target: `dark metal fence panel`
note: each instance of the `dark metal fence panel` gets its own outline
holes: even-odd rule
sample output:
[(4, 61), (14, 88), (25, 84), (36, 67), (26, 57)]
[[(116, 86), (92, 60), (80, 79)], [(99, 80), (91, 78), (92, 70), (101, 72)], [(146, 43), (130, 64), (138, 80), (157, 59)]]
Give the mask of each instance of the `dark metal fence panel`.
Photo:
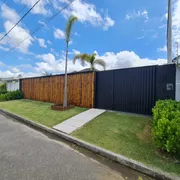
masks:
[[(175, 69), (175, 65), (165, 65), (163, 66), (152, 66), (133, 68), (124, 69), (116, 70), (101, 72), (96, 72), (96, 84), (95, 107), (98, 108), (128, 112), (149, 115), (152, 113), (152, 109), (155, 105), (155, 101), (159, 99), (175, 99), (175, 75), (176, 71)], [(169, 89), (167, 92), (167, 85)]]
[(151, 114), (150, 109), (154, 104), (155, 88), (151, 85), (155, 83), (155, 67), (142, 67), (140, 68), (133, 68), (118, 70), (114, 71), (114, 104), (113, 109), (116, 110), (127, 112), (137, 113), (142, 114)]
[(101, 72), (96, 72), (96, 76), (95, 97), (95, 107), (97, 107), (101, 109), (112, 109), (113, 101), (113, 71), (105, 71)]
[(160, 100), (169, 99), (173, 99), (174, 101), (175, 97), (176, 81), (176, 66), (173, 64), (169, 65), (159, 66), (157, 66), (156, 75), (156, 98), (157, 100), (162, 99)]

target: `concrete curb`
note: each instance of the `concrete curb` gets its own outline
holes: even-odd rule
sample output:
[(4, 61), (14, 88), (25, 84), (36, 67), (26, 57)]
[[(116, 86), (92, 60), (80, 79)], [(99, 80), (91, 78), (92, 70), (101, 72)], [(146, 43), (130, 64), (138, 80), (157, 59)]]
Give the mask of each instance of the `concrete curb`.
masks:
[(11, 117), (25, 124), (40, 130), (41, 131), (52, 134), (56, 136), (66, 140), (79, 146), (87, 149), (93, 152), (101, 155), (109, 159), (114, 161), (131, 168), (145, 174), (150, 176), (156, 179), (165, 180), (180, 180), (180, 178), (176, 176), (160, 171), (155, 170), (157, 169), (150, 168), (141, 163), (138, 162), (134, 160), (130, 159), (126, 157), (112, 152), (94, 145), (88, 143), (84, 141), (78, 139), (66, 134), (60, 132), (53, 129), (49, 128), (45, 126), (32, 121), (21, 117), (17, 115), (11, 113), (2, 109), (0, 109), (0, 113), (7, 116)]

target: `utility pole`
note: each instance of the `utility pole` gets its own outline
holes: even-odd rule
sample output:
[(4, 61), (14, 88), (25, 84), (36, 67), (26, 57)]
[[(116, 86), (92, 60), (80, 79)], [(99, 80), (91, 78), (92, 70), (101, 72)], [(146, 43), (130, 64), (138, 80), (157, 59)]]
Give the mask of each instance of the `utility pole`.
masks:
[(177, 54), (177, 58), (179, 55), (179, 44), (180, 43), (176, 42)]
[(167, 50), (168, 60), (168, 64), (171, 64), (172, 62), (172, 0), (168, 0), (168, 16), (167, 31)]

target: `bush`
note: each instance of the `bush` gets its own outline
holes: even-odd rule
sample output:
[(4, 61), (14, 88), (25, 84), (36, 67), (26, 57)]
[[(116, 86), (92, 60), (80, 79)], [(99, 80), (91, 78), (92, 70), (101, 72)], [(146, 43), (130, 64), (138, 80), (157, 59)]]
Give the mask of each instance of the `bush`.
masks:
[(0, 84), (0, 94), (4, 94), (8, 92), (7, 91), (6, 83), (2, 84)]
[(153, 132), (152, 130), (153, 137), (158, 148), (169, 153), (177, 156), (180, 157), (180, 102), (179, 102), (172, 100), (163, 100), (156, 102), (156, 106), (153, 109)]
[(8, 92), (4, 94), (0, 94), (0, 101), (5, 101), (18, 99), (22, 99), (23, 97), (23, 93), (21, 91), (17, 90), (16, 91)]

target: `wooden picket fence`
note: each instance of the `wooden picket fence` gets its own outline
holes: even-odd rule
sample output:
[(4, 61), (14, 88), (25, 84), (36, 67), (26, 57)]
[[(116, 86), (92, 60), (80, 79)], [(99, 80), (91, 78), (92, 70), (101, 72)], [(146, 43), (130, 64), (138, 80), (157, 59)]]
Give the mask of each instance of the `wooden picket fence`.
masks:
[[(42, 77), (23, 79), (21, 81), (21, 91), (23, 92), (24, 96), (25, 99), (29, 99), (34, 100), (48, 102), (60, 104), (63, 104), (64, 90), (64, 75), (58, 75), (56, 76)], [(67, 89), (68, 96), (68, 104), (72, 104), (81, 107), (85, 107), (90, 108), (94, 106), (94, 74), (93, 72), (90, 72), (86, 73), (72, 74), (68, 75), (68, 91)]]

